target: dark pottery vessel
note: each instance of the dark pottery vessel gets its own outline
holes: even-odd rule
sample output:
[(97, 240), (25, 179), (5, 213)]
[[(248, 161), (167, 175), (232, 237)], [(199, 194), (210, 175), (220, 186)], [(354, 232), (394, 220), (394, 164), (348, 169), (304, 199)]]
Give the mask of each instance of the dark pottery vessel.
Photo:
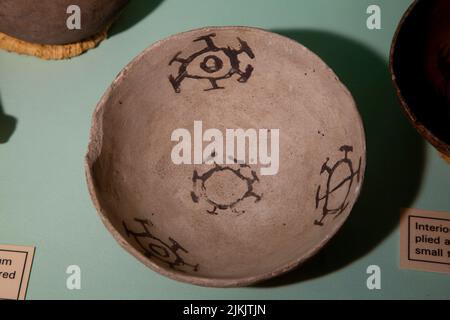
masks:
[(450, 23), (450, 0), (417, 0), (410, 7), (403, 16), (393, 40), (390, 57), (390, 69), (395, 87), (403, 109), (411, 122), (421, 135), (425, 137), (428, 141), (444, 155), (450, 156)]
[[(74, 43), (84, 40), (106, 30), (118, 16), (129, 0), (42, 0), (38, 1), (32, 0), (0, 0), (0, 32), (4, 33), (15, 38), (32, 43), (58, 45)], [(66, 22), (70, 15), (67, 8), (72, 5), (76, 5), (80, 8), (81, 16), (81, 29), (72, 30), (68, 28)]]

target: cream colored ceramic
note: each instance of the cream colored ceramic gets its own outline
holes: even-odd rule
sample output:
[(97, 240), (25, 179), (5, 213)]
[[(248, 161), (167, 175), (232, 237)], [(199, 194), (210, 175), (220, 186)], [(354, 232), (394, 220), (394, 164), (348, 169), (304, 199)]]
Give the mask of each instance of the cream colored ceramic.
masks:
[[(259, 29), (243, 27), (218, 27), (201, 29), (178, 34), (154, 44), (131, 62), (118, 76), (101, 100), (94, 113), (86, 165), (88, 185), (94, 203), (106, 227), (123, 247), (151, 269), (174, 279), (199, 285), (224, 287), (248, 285), (286, 272), (315, 254), (336, 232), (348, 217), (362, 186), (365, 164), (365, 140), (363, 126), (352, 96), (329, 67), (305, 47), (285, 37)], [(245, 162), (229, 153), (229, 163), (220, 164), (220, 142), (208, 149), (213, 140), (202, 143), (202, 134), (214, 134), (218, 140), (221, 134), (226, 144), (226, 130), (240, 129), (256, 133), (257, 148), (248, 150)], [(195, 161), (194, 145), (203, 147), (203, 164), (175, 164), (172, 156), (183, 139), (178, 137), (180, 132), (191, 134), (192, 147), (177, 154)], [(270, 136), (269, 151), (273, 151), (271, 165), (261, 160), (267, 145), (261, 132)], [(279, 165), (277, 171), (275, 164), (277, 131), (279, 135)]]

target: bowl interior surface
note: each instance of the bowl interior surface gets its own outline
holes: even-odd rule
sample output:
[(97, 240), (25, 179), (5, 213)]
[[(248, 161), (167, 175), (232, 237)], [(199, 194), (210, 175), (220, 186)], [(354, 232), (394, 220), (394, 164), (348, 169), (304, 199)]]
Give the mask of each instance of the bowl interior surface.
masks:
[(410, 119), (419, 131), (423, 135), (436, 147), (445, 154), (450, 155), (450, 23), (450, 1), (444, 0), (432, 0), (428, 1), (418, 1), (414, 3), (405, 15), (401, 23), (393, 44), (391, 60), (391, 68), (403, 106)]
[[(245, 284), (273, 276), (291, 268), (317, 251), (337, 230), (346, 219), (360, 191), (365, 167), (365, 137), (360, 117), (352, 97), (335, 75), (316, 55), (297, 43), (275, 34), (257, 29), (241, 27), (222, 27), (201, 29), (179, 34), (155, 44), (135, 59), (118, 77), (99, 104), (94, 115), (90, 146), (87, 158), (87, 172), (91, 193), (102, 218), (108, 228), (123, 246), (148, 266), (164, 274), (180, 280), (207, 285)], [(230, 164), (219, 164), (220, 149), (205, 149), (210, 142), (203, 142), (204, 160), (202, 164), (175, 164), (171, 156), (174, 148), (181, 140), (171, 141), (175, 130), (191, 133), (191, 158), (194, 162), (195, 144), (209, 128), (223, 134), (223, 145), (227, 142), (226, 129), (256, 129), (258, 142), (264, 141), (259, 134), (264, 131), (269, 136), (268, 151), (273, 153), (271, 174), (262, 174), (270, 165), (254, 160), (248, 151), (245, 164), (230, 156)], [(275, 169), (277, 129), (279, 133), (279, 169)], [(256, 156), (259, 160), (265, 145), (258, 144)]]

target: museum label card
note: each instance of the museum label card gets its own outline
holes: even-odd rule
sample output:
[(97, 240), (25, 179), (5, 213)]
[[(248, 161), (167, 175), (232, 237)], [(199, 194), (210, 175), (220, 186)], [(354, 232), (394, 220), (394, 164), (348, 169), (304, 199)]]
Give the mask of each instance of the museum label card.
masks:
[(450, 212), (444, 212), (426, 211), (414, 209), (403, 209), (401, 213), (400, 234), (400, 268), (445, 273), (450, 273)]
[(34, 247), (30, 247), (7, 245), (0, 245), (0, 299), (17, 300), (24, 300), (26, 295), (28, 283), (32, 265), (35, 248)]

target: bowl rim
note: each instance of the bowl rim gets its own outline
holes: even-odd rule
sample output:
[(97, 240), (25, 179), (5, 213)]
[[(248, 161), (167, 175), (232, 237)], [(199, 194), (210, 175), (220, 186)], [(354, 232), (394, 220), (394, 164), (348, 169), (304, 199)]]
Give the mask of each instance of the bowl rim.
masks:
[[(366, 145), (366, 136), (362, 118), (355, 101), (351, 93), (334, 72), (318, 55), (300, 43), (283, 35), (260, 28), (247, 26), (208, 26), (177, 33), (155, 42), (145, 49), (127, 64), (119, 73), (103, 95), (93, 113), (87, 152), (85, 156), (85, 174), (89, 193), (97, 212), (106, 228), (120, 245), (124, 249), (146, 266), (156, 272), (171, 279), (191, 284), (207, 287), (217, 287), (221, 288), (249, 286), (281, 275), (297, 267), (313, 256), (328, 243), (331, 238), (336, 234), (348, 218), (361, 193), (364, 183), (367, 158)], [(102, 141), (102, 118), (104, 109), (115, 87), (125, 80), (129, 70), (145, 56), (166, 42), (197, 32), (225, 31), (226, 30), (241, 30), (260, 33), (278, 37), (315, 56), (337, 80), (339, 84), (352, 100), (355, 113), (361, 130), (362, 140), (362, 154), (363, 160), (361, 166), (360, 187), (356, 192), (355, 202), (349, 205), (349, 213), (346, 218), (332, 227), (328, 235), (322, 239), (303, 255), (292, 260), (271, 271), (249, 276), (234, 278), (225, 278), (198, 276), (183, 273), (169, 268), (163, 267), (155, 263), (131, 245), (113, 225), (109, 219), (106, 211), (101, 206), (95, 185), (92, 166), (101, 153)]]
[(391, 43), (389, 58), (389, 70), (391, 75), (391, 79), (398, 99), (400, 102), (401, 108), (409, 121), (422, 137), (423, 137), (430, 143), (440, 152), (450, 157), (450, 145), (438, 137), (417, 118), (415, 114), (411, 109), (402, 92), (397, 80), (397, 75), (394, 67), (396, 56), (396, 51), (399, 35), (403, 28), (404, 24), (408, 19), (418, 4), (425, 0), (415, 0), (404, 13), (398, 24)]

